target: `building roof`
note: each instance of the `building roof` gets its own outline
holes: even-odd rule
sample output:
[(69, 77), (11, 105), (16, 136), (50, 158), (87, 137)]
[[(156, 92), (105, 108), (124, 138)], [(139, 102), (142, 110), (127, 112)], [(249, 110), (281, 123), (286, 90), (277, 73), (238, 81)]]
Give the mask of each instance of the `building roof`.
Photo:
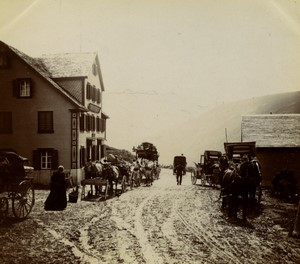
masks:
[(78, 77), (87, 77), (91, 70), (93, 62), (94, 62), (97, 55), (96, 53), (64, 53), (62, 54), (57, 54), (41, 55), (43, 56), (37, 59), (42, 62), (47, 68), (52, 78)]
[(250, 115), (242, 117), (242, 141), (256, 141), (256, 148), (263, 147), (300, 147), (300, 114), (270, 114), (268, 115)]
[(3, 45), (4, 45), (14, 53), (22, 60), (41, 76), (43, 78), (46, 80), (56, 89), (69, 100), (77, 107), (81, 110), (85, 111), (89, 111), (88, 110), (85, 106), (81, 104), (71, 95), (64, 89), (60, 86), (53, 80), (51, 78), (51, 74), (48, 69), (45, 65), (40, 59), (36, 59), (29, 56), (13, 47), (8, 45), (3, 42), (0, 41)]

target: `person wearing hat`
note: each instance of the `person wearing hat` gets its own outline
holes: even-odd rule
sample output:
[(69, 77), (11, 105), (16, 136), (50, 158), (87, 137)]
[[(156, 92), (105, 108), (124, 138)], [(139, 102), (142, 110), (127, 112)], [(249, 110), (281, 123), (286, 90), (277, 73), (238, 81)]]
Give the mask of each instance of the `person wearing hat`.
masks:
[(67, 204), (67, 197), (66, 192), (67, 188), (66, 179), (64, 171), (64, 168), (61, 164), (53, 174), (51, 178), (50, 187), (50, 192), (46, 200), (44, 205), (44, 209), (47, 211), (52, 210), (50, 211), (63, 210), (66, 208)]

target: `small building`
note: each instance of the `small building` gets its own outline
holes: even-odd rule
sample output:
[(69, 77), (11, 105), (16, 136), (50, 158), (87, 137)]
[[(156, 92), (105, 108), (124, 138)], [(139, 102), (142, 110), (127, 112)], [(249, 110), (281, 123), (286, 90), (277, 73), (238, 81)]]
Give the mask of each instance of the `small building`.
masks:
[(262, 182), (263, 186), (271, 186), (274, 175), (283, 169), (287, 169), (293, 171), (298, 182), (300, 185), (300, 114), (270, 114), (266, 115), (250, 115), (242, 117), (241, 132), (242, 141), (256, 141), (256, 151), (257, 157), (262, 166)]
[(16, 49), (0, 41), (0, 96), (1, 100), (0, 109), (0, 150), (7, 150), (14, 151), (29, 159), (30, 163), (34, 168), (35, 182), (41, 184), (48, 184), (53, 171), (61, 163), (78, 183), (84, 176), (83, 167), (88, 158), (95, 160), (105, 156), (106, 122), (108, 117), (102, 110), (102, 95), (104, 91), (104, 86), (97, 53), (73, 53), (45, 55), (39, 58), (33, 58)]

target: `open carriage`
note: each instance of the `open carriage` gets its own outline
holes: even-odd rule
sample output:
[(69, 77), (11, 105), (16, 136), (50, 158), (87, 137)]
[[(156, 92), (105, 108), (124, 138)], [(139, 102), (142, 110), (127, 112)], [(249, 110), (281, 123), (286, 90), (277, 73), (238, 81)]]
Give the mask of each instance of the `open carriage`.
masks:
[(33, 185), (33, 177), (29, 176), (33, 172), (33, 168), (25, 165), (28, 160), (24, 157), (20, 156), (14, 152), (6, 152), (2, 151), (0, 154), (0, 222), (3, 222), (8, 215), (9, 211), (9, 204), (11, 200), (11, 204), (13, 215), (18, 219), (23, 219), (27, 217), (30, 213), (34, 205), (35, 201), (35, 195)]
[(206, 150), (203, 155), (200, 156), (200, 163), (195, 163), (195, 169), (191, 171), (191, 181), (194, 186), (198, 182), (196, 181), (200, 179), (201, 185), (206, 186), (206, 185), (210, 186), (218, 184), (217, 183), (217, 179), (219, 171), (219, 167), (216, 167), (217, 171), (215, 171), (215, 166), (219, 161), (222, 155), (223, 154), (219, 151), (213, 150)]

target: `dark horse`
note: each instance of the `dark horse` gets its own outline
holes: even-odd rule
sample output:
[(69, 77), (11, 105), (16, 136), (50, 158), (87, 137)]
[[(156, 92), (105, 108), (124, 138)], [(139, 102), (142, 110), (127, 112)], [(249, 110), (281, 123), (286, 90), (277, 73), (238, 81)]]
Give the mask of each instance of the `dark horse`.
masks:
[(237, 217), (239, 196), (242, 198), (242, 209), (243, 219), (246, 220), (248, 208), (254, 206), (256, 189), (260, 181), (260, 172), (256, 162), (246, 160), (241, 164), (239, 169), (235, 166), (231, 166), (231, 169), (227, 169), (224, 173), (222, 180), (221, 192), (222, 200), (222, 208), (225, 208), (228, 204), (228, 216), (236, 218)]

